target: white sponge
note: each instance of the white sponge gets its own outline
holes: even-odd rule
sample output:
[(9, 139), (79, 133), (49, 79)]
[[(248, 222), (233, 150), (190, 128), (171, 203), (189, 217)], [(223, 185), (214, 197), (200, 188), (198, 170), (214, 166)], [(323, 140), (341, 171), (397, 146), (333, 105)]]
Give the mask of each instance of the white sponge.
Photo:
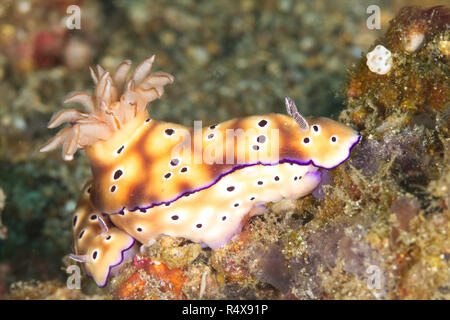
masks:
[(373, 72), (378, 74), (383, 75), (389, 72), (392, 66), (391, 52), (382, 45), (377, 45), (373, 50), (366, 55), (368, 68)]

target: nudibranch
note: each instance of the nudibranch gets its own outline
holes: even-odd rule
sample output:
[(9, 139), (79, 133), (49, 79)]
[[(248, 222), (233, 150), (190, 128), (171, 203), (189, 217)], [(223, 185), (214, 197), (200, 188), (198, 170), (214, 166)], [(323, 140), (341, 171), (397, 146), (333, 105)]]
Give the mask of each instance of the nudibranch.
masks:
[(122, 261), (127, 258), (133, 256), (137, 253), (138, 249), (135, 245), (135, 239), (124, 231), (114, 226), (110, 221), (109, 216), (99, 213), (93, 208), (89, 198), (90, 186), (89, 181), (83, 189), (72, 220), (73, 230), (73, 241), (76, 254), (68, 254), (72, 259), (83, 263), (87, 275), (95, 279), (96, 283), (100, 286), (106, 285), (109, 274), (114, 274), (120, 269)]
[(75, 254), (73, 258), (86, 263), (86, 272), (101, 286), (105, 284), (109, 274), (132, 249), (135, 240), (146, 246), (150, 245), (159, 237), (165, 235), (184, 238), (215, 248), (220, 247), (241, 230), (243, 221), (248, 217), (261, 212), (260, 208), (266, 203), (286, 198), (296, 199), (312, 192), (321, 181), (320, 168), (331, 169), (345, 161), (361, 137), (356, 131), (331, 119), (319, 117), (304, 118), (290, 98), (285, 99), (287, 114), (270, 114), (244, 117), (205, 127), (195, 121), (193, 128), (149, 118), (146, 104), (162, 96), (164, 86), (173, 82), (173, 76), (163, 72), (149, 74), (154, 60), (152, 56), (139, 65), (128, 79), (131, 62), (124, 61), (112, 75), (99, 66), (91, 74), (96, 86), (94, 99), (88, 93), (78, 93), (69, 97), (65, 102), (79, 102), (87, 108), (87, 114), (73, 109), (63, 110), (52, 117), (48, 126), (53, 128), (65, 122), (71, 123), (42, 147), (40, 151), (48, 151), (63, 145), (63, 159), (70, 161), (78, 148), (84, 148), (91, 165), (93, 180), (86, 186), (73, 217)]

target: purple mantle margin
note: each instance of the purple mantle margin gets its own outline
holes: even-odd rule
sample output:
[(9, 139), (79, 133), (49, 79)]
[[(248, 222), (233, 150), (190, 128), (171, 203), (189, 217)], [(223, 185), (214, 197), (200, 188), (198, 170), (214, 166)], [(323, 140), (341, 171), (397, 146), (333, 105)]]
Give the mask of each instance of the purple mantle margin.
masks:
[[(243, 168), (258, 165), (270, 166), (277, 165), (283, 163), (291, 163), (301, 165), (312, 165), (319, 168), (324, 169), (330, 170), (335, 168), (344, 162), (349, 158), (352, 149), (361, 139), (361, 135), (358, 134), (358, 138), (350, 147), (348, 151), (348, 155), (341, 162), (336, 165), (332, 167), (323, 167), (315, 164), (312, 159), (308, 161), (303, 162), (295, 159), (284, 158), (274, 163), (267, 163), (259, 162), (248, 164), (243, 164), (237, 165), (232, 168), (228, 171), (221, 174), (211, 183), (205, 186), (182, 193), (173, 199), (168, 201), (154, 202), (147, 206), (141, 207), (137, 206), (133, 209), (129, 209), (130, 212), (133, 212), (139, 209), (145, 210), (157, 206), (165, 204), (169, 204), (185, 196), (208, 188), (217, 183), (221, 179), (225, 176)], [(118, 214), (124, 210), (125, 206), (117, 212), (110, 213), (109, 215)]]

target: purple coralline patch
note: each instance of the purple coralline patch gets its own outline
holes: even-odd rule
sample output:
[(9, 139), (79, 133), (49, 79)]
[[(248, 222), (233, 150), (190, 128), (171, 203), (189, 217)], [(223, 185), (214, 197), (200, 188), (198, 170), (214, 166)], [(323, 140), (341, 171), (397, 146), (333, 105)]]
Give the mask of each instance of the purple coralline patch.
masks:
[(324, 265), (330, 268), (336, 267), (336, 260), (338, 253), (338, 244), (340, 240), (344, 235), (343, 230), (338, 229), (329, 227), (323, 230), (315, 233), (310, 236), (308, 240), (308, 246), (310, 247), (309, 254), (309, 258), (310, 262), (313, 266), (313, 268), (315, 271), (318, 265)]
[(383, 161), (386, 156), (383, 152), (384, 152), (384, 145), (376, 140), (370, 139), (364, 139), (355, 149), (352, 159), (352, 164), (356, 169), (361, 170), (362, 174), (368, 177), (373, 176), (378, 170)]
[(427, 136), (425, 130), (425, 125), (431, 125), (431, 123), (427, 123), (427, 117), (416, 119), (421, 122), (421, 126), (413, 126), (401, 132), (395, 132), (388, 130), (382, 133), (382, 136), (375, 138), (365, 139), (356, 147), (352, 160), (352, 164), (356, 169), (361, 170), (362, 174), (368, 177), (372, 177), (379, 169), (381, 165), (393, 160), (392, 172), (402, 183), (403, 187), (409, 191), (413, 191), (413, 186), (422, 185), (426, 185), (428, 180), (428, 174), (429, 164), (431, 160), (426, 146)]
[(360, 235), (353, 235), (352, 237), (348, 236), (344, 236), (339, 243), (339, 256), (343, 261), (343, 269), (347, 272), (356, 275), (361, 278), (365, 276), (368, 265), (373, 263), (371, 256), (374, 252), (370, 245), (360, 239)]
[(324, 169), (322, 169), (320, 170), (321, 174), (321, 181), (312, 194), (317, 198), (319, 199), (323, 199), (325, 197), (324, 186), (331, 185), (332, 180), (328, 170)]
[(302, 291), (308, 293), (301, 298), (311, 299), (312, 298), (316, 299), (321, 297), (323, 293), (322, 283), (322, 279), (317, 273), (319, 266), (323, 267), (328, 271), (336, 266), (336, 260), (338, 256), (338, 245), (344, 234), (343, 230), (333, 227), (329, 227), (312, 234), (308, 237), (307, 244), (308, 249), (307, 254), (302, 257), (297, 257), (290, 260), (291, 273), (293, 278), (294, 288), (302, 288)]
[(409, 231), (410, 227), (410, 221), (419, 213), (420, 207), (418, 201), (414, 198), (408, 198), (404, 197), (396, 200), (392, 203), (391, 209), (396, 215), (400, 230)]
[(291, 286), (291, 277), (287, 267), (285, 258), (280, 248), (276, 245), (271, 245), (263, 255), (259, 263), (260, 271), (257, 275), (260, 281), (265, 282), (271, 285), (277, 289), (284, 294), (288, 292)]

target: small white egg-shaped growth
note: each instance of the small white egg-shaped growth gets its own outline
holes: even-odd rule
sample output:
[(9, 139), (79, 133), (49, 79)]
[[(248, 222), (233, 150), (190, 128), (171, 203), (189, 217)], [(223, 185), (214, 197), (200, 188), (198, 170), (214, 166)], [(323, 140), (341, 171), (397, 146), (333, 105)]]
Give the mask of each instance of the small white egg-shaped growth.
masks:
[(368, 68), (373, 72), (378, 74), (383, 75), (389, 72), (392, 66), (391, 52), (382, 45), (377, 45), (373, 50), (366, 55)]
[(403, 40), (404, 42), (404, 48), (406, 51), (411, 53), (414, 52), (421, 47), (425, 39), (425, 36), (423, 32), (416, 30), (411, 30), (406, 36)]

